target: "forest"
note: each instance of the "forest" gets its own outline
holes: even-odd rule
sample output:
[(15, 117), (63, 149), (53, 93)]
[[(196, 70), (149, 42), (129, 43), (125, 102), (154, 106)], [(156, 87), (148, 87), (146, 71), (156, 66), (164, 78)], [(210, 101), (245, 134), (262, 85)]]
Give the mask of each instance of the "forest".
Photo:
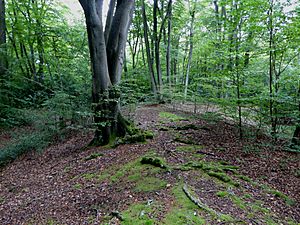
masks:
[(198, 224), (300, 224), (300, 2), (296, 0), (20, 0), (0, 0), (0, 224)]

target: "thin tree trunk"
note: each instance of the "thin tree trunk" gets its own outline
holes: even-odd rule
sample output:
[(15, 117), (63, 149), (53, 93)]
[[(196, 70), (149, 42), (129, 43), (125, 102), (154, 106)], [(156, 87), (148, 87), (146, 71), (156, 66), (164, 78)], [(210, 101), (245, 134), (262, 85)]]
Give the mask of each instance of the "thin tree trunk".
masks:
[(157, 94), (157, 84), (154, 73), (153, 64), (153, 60), (152, 56), (149, 42), (148, 29), (147, 18), (145, 8), (145, 4), (144, 0), (142, 2), (142, 11), (143, 19), (144, 33), (144, 37), (146, 50), (146, 54), (147, 58), (148, 66), (151, 82), (152, 91), (156, 96)]
[[(123, 65), (124, 55), (127, 39), (129, 27), (131, 23), (132, 18), (134, 1), (130, 0), (124, 0), (119, 2), (118, 0), (115, 13), (111, 28), (109, 37), (106, 48), (107, 54), (109, 74), (112, 84), (119, 84), (121, 77), (121, 73)], [(124, 11), (127, 12), (128, 13), (124, 13)]]
[(166, 59), (167, 65), (166, 63), (167, 75), (169, 87), (170, 90), (171, 86), (171, 37), (172, 19), (172, 0), (169, 0), (168, 9), (168, 33), (167, 50)]
[(158, 4), (158, 0), (154, 0), (153, 9), (153, 33), (154, 39), (153, 37), (154, 42), (155, 56), (155, 62), (157, 75), (158, 87), (159, 96), (159, 100), (162, 100), (163, 85), (161, 68), (160, 55), (160, 47), (158, 35), (158, 25), (157, 16)]
[(104, 32), (105, 39), (105, 43), (107, 44), (109, 37), (109, 36), (111, 29), (113, 18), (114, 13), (116, 5), (116, 0), (111, 0), (110, 2), (108, 11), (106, 20), (105, 33)]
[(298, 106), (298, 117), (296, 122), (296, 126), (291, 143), (291, 147), (300, 147), (300, 86), (299, 84), (298, 91), (298, 97), (299, 101)]
[(193, 9), (193, 11), (191, 13), (191, 22), (190, 26), (189, 43), (189, 53), (187, 67), (186, 75), (185, 80), (184, 98), (186, 99), (187, 98), (187, 94), (189, 81), (189, 77), (191, 64), (192, 60), (193, 48), (193, 39), (194, 25), (195, 13), (195, 9)]
[(273, 50), (274, 52), (273, 45), (274, 32), (273, 21), (273, 0), (271, 0), (270, 3), (270, 7), (268, 12), (269, 26), (269, 94), (270, 98), (269, 103), (269, 110), (270, 114), (271, 124), (272, 129), (271, 134), (274, 135), (276, 134), (276, 124), (274, 118), (274, 103), (273, 96), (274, 98), (273, 89), (273, 83), (274, 69), (273, 71), (274, 65), (274, 55)]

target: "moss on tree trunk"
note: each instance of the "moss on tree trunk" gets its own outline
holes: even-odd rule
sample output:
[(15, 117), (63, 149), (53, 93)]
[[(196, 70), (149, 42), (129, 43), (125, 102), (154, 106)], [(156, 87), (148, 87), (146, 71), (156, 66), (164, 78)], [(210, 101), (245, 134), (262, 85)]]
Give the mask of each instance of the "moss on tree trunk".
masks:
[(94, 146), (113, 145), (138, 142), (142, 142), (146, 140), (146, 138), (150, 138), (154, 135), (149, 136), (149, 133), (141, 131), (140, 129), (136, 128), (133, 122), (131, 122), (122, 116), (119, 103), (120, 93), (116, 88), (110, 88), (110, 89), (100, 94), (99, 101), (97, 104), (94, 104), (94, 120), (96, 129), (94, 138), (90, 144)]

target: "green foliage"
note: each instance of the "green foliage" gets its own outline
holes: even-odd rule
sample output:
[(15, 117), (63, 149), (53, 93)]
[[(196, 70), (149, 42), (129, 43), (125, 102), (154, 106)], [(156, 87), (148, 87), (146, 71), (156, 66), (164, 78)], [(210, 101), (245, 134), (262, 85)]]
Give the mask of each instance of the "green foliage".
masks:
[[(30, 151), (41, 151), (51, 143), (54, 137), (59, 137), (59, 140), (63, 138), (68, 129), (65, 128), (70, 128), (87, 127), (90, 116), (88, 112), (86, 117), (75, 112), (83, 111), (89, 112), (88, 106), (83, 104), (80, 105), (81, 98), (59, 91), (39, 106), (44, 108), (34, 109), (16, 109), (7, 107), (14, 116), (11, 116), (6, 119), (2, 118), (1, 120), (5, 126), (11, 125), (24, 127), (22, 131), (12, 134), (13, 136), (12, 141), (8, 142), (2, 150), (1, 148), (0, 157), (0, 165), (3, 165), (14, 160), (18, 157)], [(30, 129), (30, 132), (25, 131)]]
[(121, 103), (124, 105), (129, 105), (134, 104), (134, 105), (138, 103), (147, 102), (151, 101), (151, 96), (148, 84), (144, 79), (146, 78), (141, 76), (140, 75), (139, 79), (135, 78), (126, 78), (122, 81), (120, 86), (121, 94)]
[(0, 167), (16, 159), (20, 156), (31, 151), (41, 151), (45, 148), (50, 144), (54, 137), (59, 137), (63, 138), (64, 131), (58, 129), (54, 126), (49, 125), (45, 125), (45, 121), (47, 121), (48, 117), (48, 112), (42, 112), (30, 110), (27, 111), (23, 110), (24, 119), (30, 123), (31, 129), (27, 128), (21, 129), (20, 132), (16, 132), (12, 133), (12, 140), (3, 147), (0, 152)]

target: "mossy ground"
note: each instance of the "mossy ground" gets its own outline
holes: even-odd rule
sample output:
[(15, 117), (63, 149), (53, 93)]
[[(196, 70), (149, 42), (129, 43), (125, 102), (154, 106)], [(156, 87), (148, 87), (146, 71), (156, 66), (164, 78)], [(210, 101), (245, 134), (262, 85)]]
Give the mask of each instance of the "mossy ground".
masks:
[(160, 119), (165, 121), (166, 120), (172, 122), (179, 122), (177, 121), (188, 120), (186, 119), (185, 118), (172, 113), (166, 112), (160, 112), (159, 115)]
[(175, 199), (175, 201), (173, 206), (166, 216), (164, 222), (166, 224), (179, 224), (177, 225), (186, 224), (206, 224), (206, 222), (204, 218), (200, 215), (200, 210), (194, 203), (189, 200), (182, 190), (182, 186), (183, 185), (179, 184), (177, 186), (173, 188), (172, 192)]
[[(81, 136), (61, 150), (55, 148), (48, 151), (48, 156), (39, 160), (40, 164), (33, 160), (19, 161), (20, 167), (14, 166), (6, 169), (10, 172), (3, 172), (3, 179), (0, 197), (0, 213), (11, 216), (21, 224), (70, 224), (70, 219), (78, 224), (192, 224), (297, 224), (297, 213), (293, 209), (299, 207), (290, 203), (294, 202), (292, 196), (274, 189), (285, 190), (259, 178), (268, 178), (269, 174), (265, 173), (254, 176), (243, 167), (243, 159), (237, 150), (242, 145), (238, 144), (231, 149), (235, 133), (231, 133), (224, 138), (229, 129), (226, 125), (220, 126), (221, 120), (201, 121), (191, 121), (191, 116), (187, 122), (184, 112), (178, 115), (164, 112), (169, 110), (157, 110), (152, 113), (141, 113), (142, 117), (150, 115), (157, 116), (146, 121), (154, 121), (142, 127), (153, 131), (145, 136), (153, 136), (154, 140), (140, 144), (128, 144), (112, 148), (111, 146), (82, 149), (90, 138), (79, 146)], [(185, 184), (193, 197), (199, 200), (205, 207), (198, 206), (182, 189)], [(254, 163), (256, 167), (251, 167), (261, 169), (256, 161), (247, 161), (249, 168)], [(68, 210), (57, 209), (57, 205), (68, 205)], [(35, 197), (33, 202), (30, 194), (33, 185)], [(23, 170), (29, 166), (25, 179)], [(185, 144), (175, 141), (176, 137), (185, 142)], [(47, 209), (42, 210), (41, 204), (47, 205)], [(49, 194), (51, 198), (44, 198), (45, 193)], [(31, 209), (25, 208), (28, 203)], [(79, 147), (74, 151), (74, 145)], [(28, 220), (24, 221), (24, 214)], [(40, 171), (44, 176), (39, 176)], [(195, 126), (188, 125), (195, 123)], [(53, 162), (48, 164), (49, 160)]]

